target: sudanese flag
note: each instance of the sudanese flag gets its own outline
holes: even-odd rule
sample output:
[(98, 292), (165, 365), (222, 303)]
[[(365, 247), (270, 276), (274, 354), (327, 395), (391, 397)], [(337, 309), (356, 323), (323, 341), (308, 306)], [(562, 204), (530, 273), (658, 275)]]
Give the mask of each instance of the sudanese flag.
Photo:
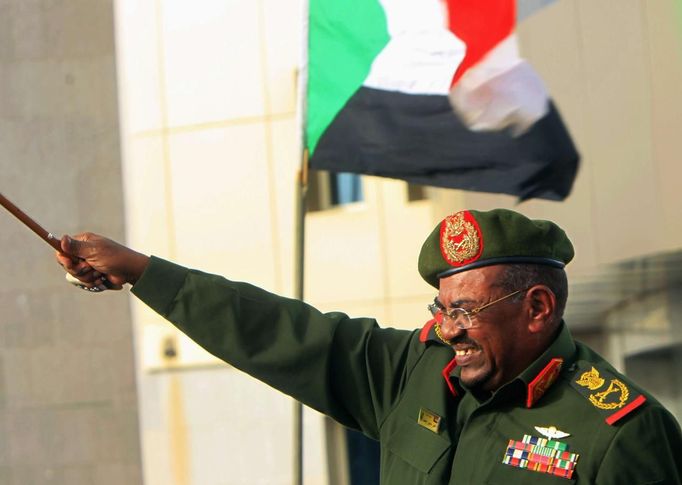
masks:
[(341, 172), (353, 172), (401, 179), (419, 184), (516, 195), (522, 200), (537, 198), (562, 200), (569, 194), (577, 171), (579, 156), (557, 110), (547, 96), (540, 80), (519, 57), (514, 32), (517, 14), (514, 0), (310, 0), (309, 25), (306, 145), (310, 151), (312, 168)]

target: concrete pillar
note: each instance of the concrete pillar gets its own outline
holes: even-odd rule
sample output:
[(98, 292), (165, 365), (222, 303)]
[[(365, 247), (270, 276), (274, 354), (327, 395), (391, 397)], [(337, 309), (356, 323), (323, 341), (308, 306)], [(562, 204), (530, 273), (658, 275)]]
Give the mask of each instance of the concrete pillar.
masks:
[[(120, 294), (93, 295), (67, 285), (53, 258), (53, 250), (4, 212), (0, 211), (0, 245), (2, 276), (0, 280), (0, 483), (10, 485), (58, 484), (137, 485), (142, 481), (131, 321), (127, 297)], [(82, 230), (100, 231), (119, 239), (124, 237), (123, 203), (121, 179), (112, 0), (1, 0), (0, 5), (0, 191), (56, 235)]]

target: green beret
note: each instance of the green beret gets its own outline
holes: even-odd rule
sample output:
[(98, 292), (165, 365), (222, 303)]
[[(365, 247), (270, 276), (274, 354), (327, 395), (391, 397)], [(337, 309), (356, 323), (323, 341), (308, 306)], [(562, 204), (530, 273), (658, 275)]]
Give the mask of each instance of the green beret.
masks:
[(521, 264), (525, 263), (549, 265), (558, 268), (563, 268), (574, 256), (573, 246), (563, 230), (553, 222), (542, 220), (532, 220), (523, 215), (513, 211), (504, 209), (497, 209), (486, 212), (472, 210), (458, 212), (448, 216), (439, 223), (424, 242), (419, 257), (418, 268), (423, 280), (438, 289), (440, 279), (457, 273), (484, 266), (498, 264)]

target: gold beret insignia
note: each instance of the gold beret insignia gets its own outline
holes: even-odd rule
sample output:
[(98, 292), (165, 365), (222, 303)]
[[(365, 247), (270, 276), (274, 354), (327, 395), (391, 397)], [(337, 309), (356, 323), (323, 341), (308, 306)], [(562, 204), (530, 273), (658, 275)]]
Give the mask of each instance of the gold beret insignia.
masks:
[(469, 211), (461, 211), (447, 217), (442, 221), (440, 231), (440, 243), (442, 256), (451, 266), (461, 266), (472, 262), (479, 258), (483, 249), (483, 243), (480, 229), (475, 219)]

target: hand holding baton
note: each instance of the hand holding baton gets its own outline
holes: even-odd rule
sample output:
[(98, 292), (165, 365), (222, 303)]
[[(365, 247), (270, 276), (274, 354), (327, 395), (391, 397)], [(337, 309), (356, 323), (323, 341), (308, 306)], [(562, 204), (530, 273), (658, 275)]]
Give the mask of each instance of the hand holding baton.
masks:
[[(61, 247), (60, 239), (56, 237), (41, 226), (3, 195), (0, 192), (0, 204), (14, 216), (53, 248), (59, 252), (65, 254)], [(98, 292), (103, 291), (99, 286), (89, 287), (84, 285), (77, 279), (67, 273), (66, 276), (67, 281), (83, 289), (93, 292)], [(102, 275), (103, 284), (109, 288), (109, 281)]]

